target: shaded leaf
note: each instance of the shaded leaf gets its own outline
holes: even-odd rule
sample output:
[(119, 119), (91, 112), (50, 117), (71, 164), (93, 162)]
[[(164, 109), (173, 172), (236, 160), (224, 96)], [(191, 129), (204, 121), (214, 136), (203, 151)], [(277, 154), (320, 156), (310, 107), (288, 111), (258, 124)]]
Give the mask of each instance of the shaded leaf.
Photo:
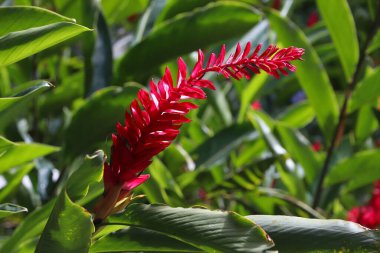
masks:
[(273, 243), (263, 230), (254, 223), (237, 214), (232, 212), (212, 211), (206, 209), (192, 208), (172, 208), (167, 206), (161, 205), (132, 204), (127, 208), (125, 212), (109, 218), (109, 222), (113, 223), (137, 226), (165, 234), (207, 251), (217, 250), (223, 252), (260, 252), (273, 246)]
[(24, 176), (30, 172), (34, 167), (34, 164), (28, 164), (21, 166), (14, 172), (13, 173), (13, 170), (11, 175), (3, 175), (6, 179), (7, 183), (2, 189), (1, 187), (0, 196), (0, 202), (4, 201), (8, 196), (10, 194), (18, 188)]
[(138, 252), (142, 251), (157, 252), (204, 252), (183, 242), (154, 231), (141, 228), (134, 227), (130, 227), (108, 235), (95, 242), (90, 248), (90, 252)]
[(380, 234), (378, 230), (369, 230), (355, 223), (342, 220), (333, 220), (311, 219), (287, 216), (252, 215), (246, 217), (260, 225), (271, 237), (276, 243), (275, 248), (281, 252), (344, 252), (378, 252), (380, 249)]

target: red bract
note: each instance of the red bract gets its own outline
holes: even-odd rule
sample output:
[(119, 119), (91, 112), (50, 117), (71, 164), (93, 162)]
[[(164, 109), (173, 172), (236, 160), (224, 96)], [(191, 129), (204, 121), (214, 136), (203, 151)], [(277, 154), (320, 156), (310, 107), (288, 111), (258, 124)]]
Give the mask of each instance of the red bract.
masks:
[[(112, 136), (113, 143), (111, 151), (111, 159), (109, 164), (105, 162), (104, 171), (104, 180), (106, 205), (114, 204), (126, 197), (131, 190), (147, 180), (149, 176), (140, 174), (152, 163), (152, 158), (166, 148), (176, 137), (182, 124), (191, 121), (184, 116), (191, 110), (198, 106), (183, 99), (205, 99), (206, 95), (202, 88), (216, 89), (210, 80), (204, 80), (204, 75), (208, 72), (215, 72), (220, 73), (227, 78), (232, 77), (236, 79), (249, 78), (252, 73), (260, 73), (260, 69), (277, 78), (280, 72), (287, 76), (286, 70), (295, 71), (295, 67), (289, 61), (300, 59), (305, 50), (293, 47), (281, 49), (271, 45), (260, 55), (261, 44), (250, 54), (251, 44), (247, 43), (243, 51), (238, 43), (235, 53), (232, 53), (225, 62), (225, 48), (224, 44), (218, 57), (213, 53), (205, 65), (203, 51), (198, 50), (198, 60), (189, 76), (186, 65), (182, 59), (178, 59), (178, 77), (174, 85), (171, 73), (167, 67), (163, 78), (157, 82), (150, 81), (150, 93), (143, 89), (138, 92), (138, 98), (133, 101), (125, 115), (124, 125), (118, 123), (116, 127), (117, 133)], [(99, 203), (96, 209), (104, 208), (105, 200)], [(108, 215), (111, 209), (106, 212), (102, 212), (101, 218)]]
[(374, 188), (372, 195), (372, 197), (368, 204), (368, 205), (357, 207), (355, 207), (348, 212), (348, 215), (347, 219), (354, 222), (358, 223), (369, 228), (375, 228), (379, 226), (380, 226), (380, 181), (377, 181)]

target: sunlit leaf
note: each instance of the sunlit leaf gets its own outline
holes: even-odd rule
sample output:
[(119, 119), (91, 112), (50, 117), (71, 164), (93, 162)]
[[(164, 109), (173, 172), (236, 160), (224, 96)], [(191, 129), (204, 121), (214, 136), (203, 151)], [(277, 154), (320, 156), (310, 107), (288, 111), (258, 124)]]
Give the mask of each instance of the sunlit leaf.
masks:
[(11, 215), (19, 213), (26, 212), (28, 211), (27, 208), (17, 205), (9, 203), (3, 203), (5, 204), (0, 204), (0, 219)]

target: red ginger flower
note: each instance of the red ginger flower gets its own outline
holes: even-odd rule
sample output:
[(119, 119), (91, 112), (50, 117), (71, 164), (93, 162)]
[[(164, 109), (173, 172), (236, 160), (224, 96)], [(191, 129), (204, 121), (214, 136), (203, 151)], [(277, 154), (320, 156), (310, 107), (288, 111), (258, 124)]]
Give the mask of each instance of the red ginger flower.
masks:
[(379, 226), (380, 226), (380, 180), (375, 183), (374, 191), (373, 189), (373, 191), (371, 200), (369, 201), (368, 205), (357, 207), (355, 207), (348, 212), (348, 216), (347, 219), (354, 222), (358, 223), (369, 228), (375, 228)]
[(225, 48), (224, 44), (218, 57), (212, 53), (205, 66), (203, 52), (198, 50), (198, 60), (188, 77), (187, 68), (181, 57), (178, 61), (178, 78), (175, 86), (170, 71), (166, 68), (164, 76), (156, 83), (150, 81), (150, 93), (143, 89), (138, 92), (138, 98), (133, 101), (130, 106), (130, 112), (126, 111), (124, 126), (118, 122), (116, 127), (117, 133), (112, 136), (113, 143), (111, 151), (111, 162), (104, 165), (104, 178), (105, 196), (95, 209), (96, 216), (101, 219), (109, 215), (117, 202), (123, 200), (133, 189), (147, 180), (150, 175), (140, 175), (151, 163), (153, 157), (169, 146), (179, 133), (179, 129), (183, 123), (191, 121), (184, 116), (192, 109), (198, 108), (195, 104), (182, 100), (187, 99), (205, 99), (206, 95), (202, 88), (216, 89), (209, 80), (202, 79), (207, 72), (219, 72), (227, 78), (232, 77), (236, 79), (250, 78), (251, 72), (260, 74), (260, 69), (277, 78), (280, 72), (287, 76), (286, 69), (294, 72), (296, 68), (289, 61), (300, 59), (304, 52), (301, 48), (292, 47), (281, 49), (271, 45), (259, 56), (260, 45), (250, 54), (251, 44), (247, 43), (243, 51), (238, 43), (235, 53), (232, 53), (225, 62)]

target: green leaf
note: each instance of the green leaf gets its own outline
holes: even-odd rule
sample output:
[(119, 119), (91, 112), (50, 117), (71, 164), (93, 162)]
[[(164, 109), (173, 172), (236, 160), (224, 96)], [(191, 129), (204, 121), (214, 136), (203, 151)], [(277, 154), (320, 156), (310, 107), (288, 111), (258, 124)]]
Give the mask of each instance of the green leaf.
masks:
[(239, 215), (233, 212), (211, 211), (206, 209), (194, 208), (173, 208), (162, 205), (133, 204), (128, 207), (124, 213), (113, 216), (108, 219), (110, 223), (122, 224), (140, 227), (156, 231), (190, 244), (194, 246), (207, 251), (234, 252), (258, 252), (272, 247), (273, 243), (263, 230), (254, 223)]
[(315, 179), (317, 174), (321, 167), (321, 166), (314, 153), (311, 148), (311, 146), (307, 139), (298, 131), (279, 124), (277, 124), (276, 128), (286, 149), (295, 160), (299, 162), (304, 170), (306, 179), (309, 184), (312, 184)]
[(1, 136), (0, 137), (0, 163), (1, 165), (0, 170), (0, 174), (14, 167), (21, 165), (34, 159), (57, 151), (59, 150), (59, 148), (47, 145), (34, 143), (33, 144), (19, 143), (15, 143), (8, 140)]
[(10, 33), (1, 37), (0, 38), (0, 67), (14, 63), (27, 57), (75, 36), (86, 31), (91, 31), (87, 28), (70, 22), (60, 22), (39, 27)]
[(130, 227), (109, 235), (100, 239), (93, 244), (90, 249), (90, 253), (101, 252), (172, 252), (204, 252), (198, 249), (178, 240), (174, 239), (157, 232), (145, 229), (134, 227)]
[(121, 1), (117, 0), (102, 0), (101, 3), (102, 9), (107, 20), (110, 24), (113, 24), (122, 22), (126, 20), (129, 16), (136, 15), (144, 11), (144, 9), (148, 6), (149, 2), (149, 0), (125, 0)]
[(91, 243), (91, 236), (95, 229), (93, 225), (90, 213), (78, 205), (72, 202), (64, 190), (59, 196), (52, 212), (40, 238), (35, 252), (38, 253), (50, 252), (79, 253), (87, 253)]
[(268, 78), (268, 75), (264, 74), (260, 75), (257, 75), (253, 76), (249, 83), (245, 86), (241, 96), (241, 104), (239, 113), (238, 118), (238, 122), (241, 123), (244, 121), (244, 117), (250, 104), (252, 103), (257, 96), (259, 92), (262, 88), (266, 82)]
[(376, 117), (374, 114), (371, 106), (365, 105), (367, 106), (363, 106), (359, 109), (358, 116), (356, 121), (355, 130), (355, 138), (356, 136), (358, 142), (363, 142), (368, 138), (369, 138), (372, 133), (379, 129), (379, 125), (377, 121)]
[(41, 8), (32, 6), (13, 6), (11, 7), (0, 7), (0, 22), (2, 25), (0, 28), (0, 37), (6, 34), (13, 32), (24, 30), (31, 28), (42, 26), (58, 22), (75, 22), (75, 20), (68, 18), (53, 12), (46, 9)]
[(14, 214), (23, 212), (27, 212), (28, 210), (27, 208), (17, 205), (9, 203), (3, 203), (5, 204), (0, 204), (0, 219), (6, 217), (7, 217)]
[(222, 130), (216, 134), (212, 137), (208, 139), (194, 150), (192, 154), (196, 157), (195, 161), (196, 163), (196, 167), (209, 167), (216, 164), (219, 164), (225, 160), (228, 156), (230, 152), (238, 146), (244, 141), (250, 140), (256, 136), (257, 134), (249, 123), (245, 123), (238, 125), (233, 125)]
[(358, 152), (351, 157), (343, 160), (331, 168), (326, 178), (325, 185), (329, 186), (347, 181), (349, 181), (345, 186), (346, 191), (352, 190), (365, 185), (372, 183), (378, 179), (380, 179), (380, 150), (369, 150), (365, 151)]
[(287, 108), (286, 111), (281, 114), (278, 118), (282, 125), (283, 124), (293, 128), (300, 128), (304, 127), (310, 123), (315, 117), (315, 113), (313, 109), (308, 102), (301, 102)]
[(200, 0), (184, 1), (170, 0), (166, 2), (165, 6), (162, 11), (158, 17), (156, 21), (157, 24), (172, 18), (181, 13), (193, 11), (196, 8), (204, 6), (211, 2), (213, 2), (216, 0)]
[(285, 17), (281, 17), (276, 11), (267, 11), (267, 14), (271, 27), (276, 33), (278, 37), (278, 41), (284, 46), (293, 46), (300, 47), (305, 49), (304, 61), (293, 63), (297, 68), (296, 75), (302, 87), (306, 94), (309, 101), (315, 112), (318, 123), (325, 136), (328, 140), (331, 139), (337, 122), (338, 114), (338, 103), (327, 74), (317, 54), (308, 41), (304, 33), (295, 24)]
[(275, 248), (280, 252), (358, 252), (378, 252), (380, 249), (380, 234), (378, 230), (370, 230), (358, 224), (342, 220), (333, 220), (311, 219), (286, 216), (253, 215), (246, 217), (258, 224), (271, 236), (275, 243)]
[(180, 55), (191, 52), (200, 48), (204, 48), (220, 41), (234, 38), (242, 35), (255, 25), (259, 21), (260, 17), (253, 8), (245, 4), (234, 2), (219, 2), (217, 3), (212, 3), (202, 8), (198, 8), (193, 11), (172, 19), (157, 26), (139, 43), (127, 51), (119, 63), (117, 70), (119, 80), (131, 79), (138, 80), (146, 77), (147, 73), (151, 73), (154, 68)]
[(81, 154), (91, 152), (95, 149), (99, 148), (99, 143), (106, 143), (107, 139), (111, 139), (111, 133), (115, 131), (116, 126), (116, 122), (123, 122), (124, 111), (136, 96), (139, 87), (135, 86), (123, 87), (108, 87), (97, 91), (78, 108), (74, 112), (70, 123), (65, 131), (64, 148), (66, 159), (72, 159)]
[(7, 183), (2, 189), (1, 187), (0, 196), (0, 202), (4, 201), (8, 196), (10, 194), (16, 190), (19, 186), (24, 176), (30, 172), (34, 167), (34, 164), (25, 164), (27, 165), (20, 166), (16, 171), (12, 171), (12, 175), (3, 175), (6, 179)]
[(376, 84), (380, 82), (380, 67), (378, 68), (377, 68), (363, 80), (359, 82), (357, 87), (354, 91), (351, 98), (349, 105), (349, 112), (351, 112), (361, 107), (361, 106), (375, 102), (380, 95), (380, 86)]
[(86, 156), (86, 157), (83, 163), (69, 178), (66, 184), (66, 189), (67, 193), (74, 202), (81, 199), (87, 195), (90, 185), (97, 182), (101, 181), (103, 174), (103, 166), (105, 159), (105, 153), (101, 150), (99, 150), (90, 156)]
[[(49, 216), (53, 209), (56, 198), (54, 198), (45, 205), (29, 214), (17, 228), (9, 239), (4, 243), (0, 249), (0, 252), (19, 252), (23, 245), (40, 234), (43, 230), (45, 226)], [(94, 155), (87, 157), (77, 170), (72, 175), (67, 182), (66, 189), (73, 195), (71, 197), (78, 199), (87, 193), (88, 186), (81, 182), (78, 182), (77, 178), (81, 175), (83, 176), (82, 180), (90, 185), (96, 182), (97, 178), (95, 175), (99, 175), (99, 170), (101, 170), (103, 165), (101, 162), (103, 158), (103, 152), (96, 152)], [(92, 194), (90, 190), (87, 196), (79, 201), (82, 206), (86, 204), (94, 198), (88, 195)], [(90, 170), (94, 175), (88, 176)], [(84, 171), (88, 172), (87, 175), (83, 175)], [(77, 182), (80, 185), (72, 185)]]
[(27, 85), (31, 84), (33, 86), (18, 94), (12, 97), (0, 98), (0, 130), (4, 128), (8, 124), (15, 119), (16, 116), (22, 112), (26, 111), (27, 107), (27, 103), (32, 99), (39, 95), (43, 92), (52, 87), (50, 83), (41, 80), (37, 80), (26, 84)]
[(378, 30), (373, 39), (370, 45), (367, 50), (367, 53), (371, 53), (377, 50), (380, 46), (380, 30)]
[(350, 9), (349, 5), (346, 0), (335, 0), (333, 1), (317, 0), (318, 9), (328, 29), (333, 42), (336, 49), (338, 53), (345, 75), (347, 81), (350, 81), (355, 70), (358, 61), (359, 55), (359, 46), (356, 31), (355, 22)]

